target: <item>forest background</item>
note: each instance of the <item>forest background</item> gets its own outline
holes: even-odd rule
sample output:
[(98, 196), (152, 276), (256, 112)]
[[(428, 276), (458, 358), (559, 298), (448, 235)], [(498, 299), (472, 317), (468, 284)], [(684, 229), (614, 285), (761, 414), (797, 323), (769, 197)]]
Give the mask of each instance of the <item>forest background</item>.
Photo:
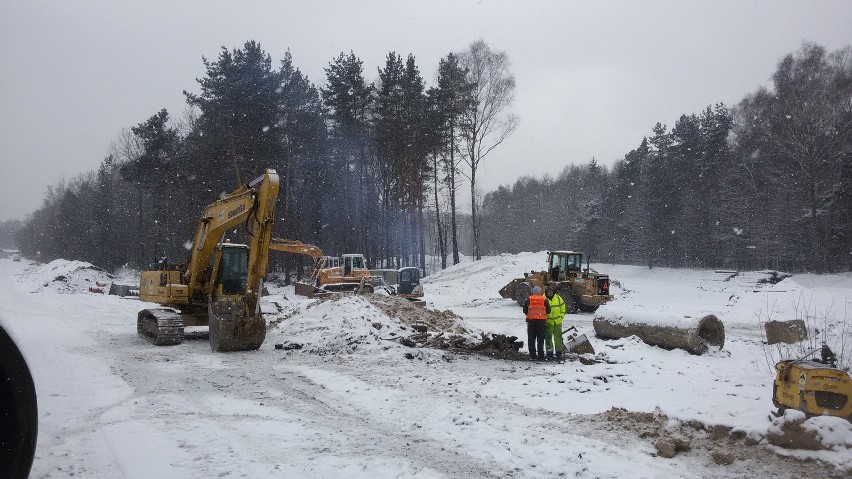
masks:
[[(0, 222), (0, 246), (18, 246), (27, 257), (46, 262), (59, 257), (84, 260), (108, 269), (124, 266), (145, 267), (163, 255), (177, 262), (184, 260), (202, 207), (268, 168), (277, 169), (282, 181), (274, 235), (315, 244), (332, 254), (363, 252), (372, 267), (428, 266), (432, 269), (459, 262), (461, 256), (559, 249), (582, 250), (598, 262), (678, 267), (699, 267), (827, 272), (852, 270), (852, 47), (832, 52), (810, 43), (780, 59), (770, 87), (757, 89), (732, 107), (720, 103), (680, 117), (671, 127), (658, 123), (613, 167), (600, 166), (593, 157), (550, 172), (525, 172), (523, 158), (516, 159), (520, 178), (514, 183), (483, 194), (475, 179), (480, 163), (512, 133), (519, 120), (510, 112), (515, 88), (509, 58), (480, 39), (461, 51), (441, 58), (434, 87), (426, 85), (414, 56), (389, 52), (375, 84), (366, 82), (361, 60), (351, 51), (329, 61), (325, 85), (313, 85), (293, 63), (289, 50), (277, 67), (258, 43), (249, 40), (240, 48), (223, 48), (216, 60), (203, 59), (207, 76), (197, 80), (201, 93), (184, 92), (188, 108), (178, 120), (164, 109), (118, 135), (98, 169), (48, 188), (42, 207), (23, 221)], [(301, 273), (305, 258), (274, 256), (275, 268)], [(473, 209), (461, 213), (456, 202), (465, 194)]]

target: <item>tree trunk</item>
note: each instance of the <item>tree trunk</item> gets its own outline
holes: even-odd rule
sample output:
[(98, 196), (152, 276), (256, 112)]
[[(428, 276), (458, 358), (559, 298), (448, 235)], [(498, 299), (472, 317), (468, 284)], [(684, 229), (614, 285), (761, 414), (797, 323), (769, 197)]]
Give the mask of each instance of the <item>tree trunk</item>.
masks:
[(436, 212), (436, 224), (438, 235), (438, 243), (442, 264), (441, 268), (446, 270), (447, 264), (447, 257), (444, 245), (443, 232), (440, 214), (440, 209), (438, 189), (438, 160), (437, 155), (433, 156), (434, 182), (435, 214)]
[(425, 247), (424, 222), (424, 210), (422, 188), (422, 181), (418, 187), (419, 192), (417, 201), (418, 205), (418, 232), (419, 246), (418, 250), (419, 256), (419, 266), (421, 270), (421, 276), (426, 276)]
[(451, 220), (452, 248), (453, 252), (453, 265), (460, 263), (457, 235), (456, 202), (456, 191), (455, 168), (454, 152), (455, 148), (454, 134), (454, 129), (452, 126), (450, 129), (450, 158), (449, 169)]
[(479, 240), (479, 230), (477, 222), (477, 207), (476, 203), (475, 180), (476, 168), (472, 163), (471, 168), (471, 212), (473, 239), (473, 255), (476, 260), (481, 260), (481, 254)]

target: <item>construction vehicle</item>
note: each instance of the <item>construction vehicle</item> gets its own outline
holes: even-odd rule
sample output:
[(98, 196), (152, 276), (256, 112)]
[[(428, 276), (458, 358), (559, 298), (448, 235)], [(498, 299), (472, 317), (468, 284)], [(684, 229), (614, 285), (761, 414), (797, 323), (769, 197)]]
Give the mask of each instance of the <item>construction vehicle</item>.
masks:
[(504, 298), (513, 299), (522, 306), (536, 285), (544, 289), (549, 286), (564, 299), (570, 312), (582, 311), (593, 312), (597, 310), (599, 306), (615, 298), (609, 294), (609, 275), (599, 273), (591, 269), (588, 263), (583, 270), (583, 253), (572, 251), (547, 251), (547, 271), (524, 273), (524, 277), (515, 279), (499, 290), (499, 294)]
[(329, 256), (323, 256), (318, 259), (313, 272), (306, 282), (297, 282), (295, 286), (295, 294), (310, 297), (320, 297), (332, 293), (372, 293), (379, 288), (384, 289), (393, 294), (392, 288), (384, 281), (383, 277), (375, 275), (368, 270), (363, 255), (359, 254), (345, 254), (339, 257)]
[(423, 299), (424, 294), (422, 285), (420, 281), (420, 269), (416, 267), (404, 267), (399, 269), (385, 269), (371, 270), (372, 275), (381, 275), (388, 284), (393, 288), (396, 295), (403, 298), (407, 299), (419, 307), (427, 305)]
[[(160, 261), (157, 270), (143, 272), (140, 279), (139, 300), (162, 304), (164, 308), (146, 309), (139, 312), (137, 322), (138, 335), (157, 345), (173, 345), (182, 343), (185, 326), (208, 326), (210, 346), (215, 351), (238, 351), (258, 349), (265, 338), (266, 324), (258, 306), (263, 278), (268, 268), (268, 254), (280, 179), (274, 169), (268, 169), (264, 174), (204, 208), (191, 246), (188, 262), (171, 267), (165, 257)], [(233, 244), (224, 239), (224, 233), (242, 224), (246, 225), (248, 244)]]
[[(804, 412), (808, 417), (822, 415), (841, 417), (852, 421), (852, 379), (846, 371), (835, 367), (834, 356), (829, 348), (824, 345), (817, 350), (822, 352), (821, 361), (802, 359), (780, 361), (776, 365), (776, 377), (773, 384), (773, 403), (778, 409), (776, 416), (782, 415), (786, 409), (794, 409)], [(814, 354), (816, 350), (804, 357)]]

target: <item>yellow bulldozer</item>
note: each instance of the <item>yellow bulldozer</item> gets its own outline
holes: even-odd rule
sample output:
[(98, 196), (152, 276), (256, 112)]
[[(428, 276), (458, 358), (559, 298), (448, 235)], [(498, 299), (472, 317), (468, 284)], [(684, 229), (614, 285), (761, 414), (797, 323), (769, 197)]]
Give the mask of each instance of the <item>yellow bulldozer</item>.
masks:
[(310, 297), (323, 296), (332, 293), (372, 293), (379, 289), (383, 289), (390, 294), (396, 294), (395, 290), (385, 281), (383, 276), (375, 274), (368, 269), (363, 254), (344, 254), (340, 257), (330, 256), (322, 256), (318, 258), (313, 272), (307, 281), (295, 283), (295, 294)]
[(523, 305), (535, 286), (544, 289), (549, 286), (564, 299), (570, 312), (582, 311), (593, 312), (597, 310), (599, 306), (614, 299), (609, 290), (609, 276), (592, 270), (588, 264), (583, 270), (583, 253), (572, 251), (547, 251), (547, 271), (524, 273), (524, 277), (515, 279), (499, 290), (501, 297), (515, 300), (519, 305)]
[[(144, 309), (138, 313), (137, 330), (139, 335), (157, 345), (173, 345), (182, 343), (185, 326), (208, 326), (210, 346), (215, 351), (257, 350), (265, 339), (266, 324), (259, 307), (262, 282), (267, 270), (271, 235), (280, 180), (274, 169), (267, 169), (264, 174), (204, 208), (198, 224), (187, 263), (171, 266), (164, 257), (156, 270), (143, 272), (140, 279), (139, 300), (162, 304), (164, 308)], [(248, 240), (246, 245), (231, 243), (224, 238), (224, 233), (240, 225), (245, 225)]]

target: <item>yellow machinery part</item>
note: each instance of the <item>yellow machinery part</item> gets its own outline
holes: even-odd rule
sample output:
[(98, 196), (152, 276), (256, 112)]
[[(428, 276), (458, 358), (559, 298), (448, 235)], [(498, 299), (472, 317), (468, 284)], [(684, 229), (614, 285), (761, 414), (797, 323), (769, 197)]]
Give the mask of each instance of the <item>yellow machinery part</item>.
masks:
[(774, 383), (773, 404), (781, 409), (789, 408), (799, 410), (810, 416), (825, 415), (841, 417), (852, 420), (852, 379), (847, 372), (813, 361), (794, 361), (782, 361), (776, 364), (776, 377)]

